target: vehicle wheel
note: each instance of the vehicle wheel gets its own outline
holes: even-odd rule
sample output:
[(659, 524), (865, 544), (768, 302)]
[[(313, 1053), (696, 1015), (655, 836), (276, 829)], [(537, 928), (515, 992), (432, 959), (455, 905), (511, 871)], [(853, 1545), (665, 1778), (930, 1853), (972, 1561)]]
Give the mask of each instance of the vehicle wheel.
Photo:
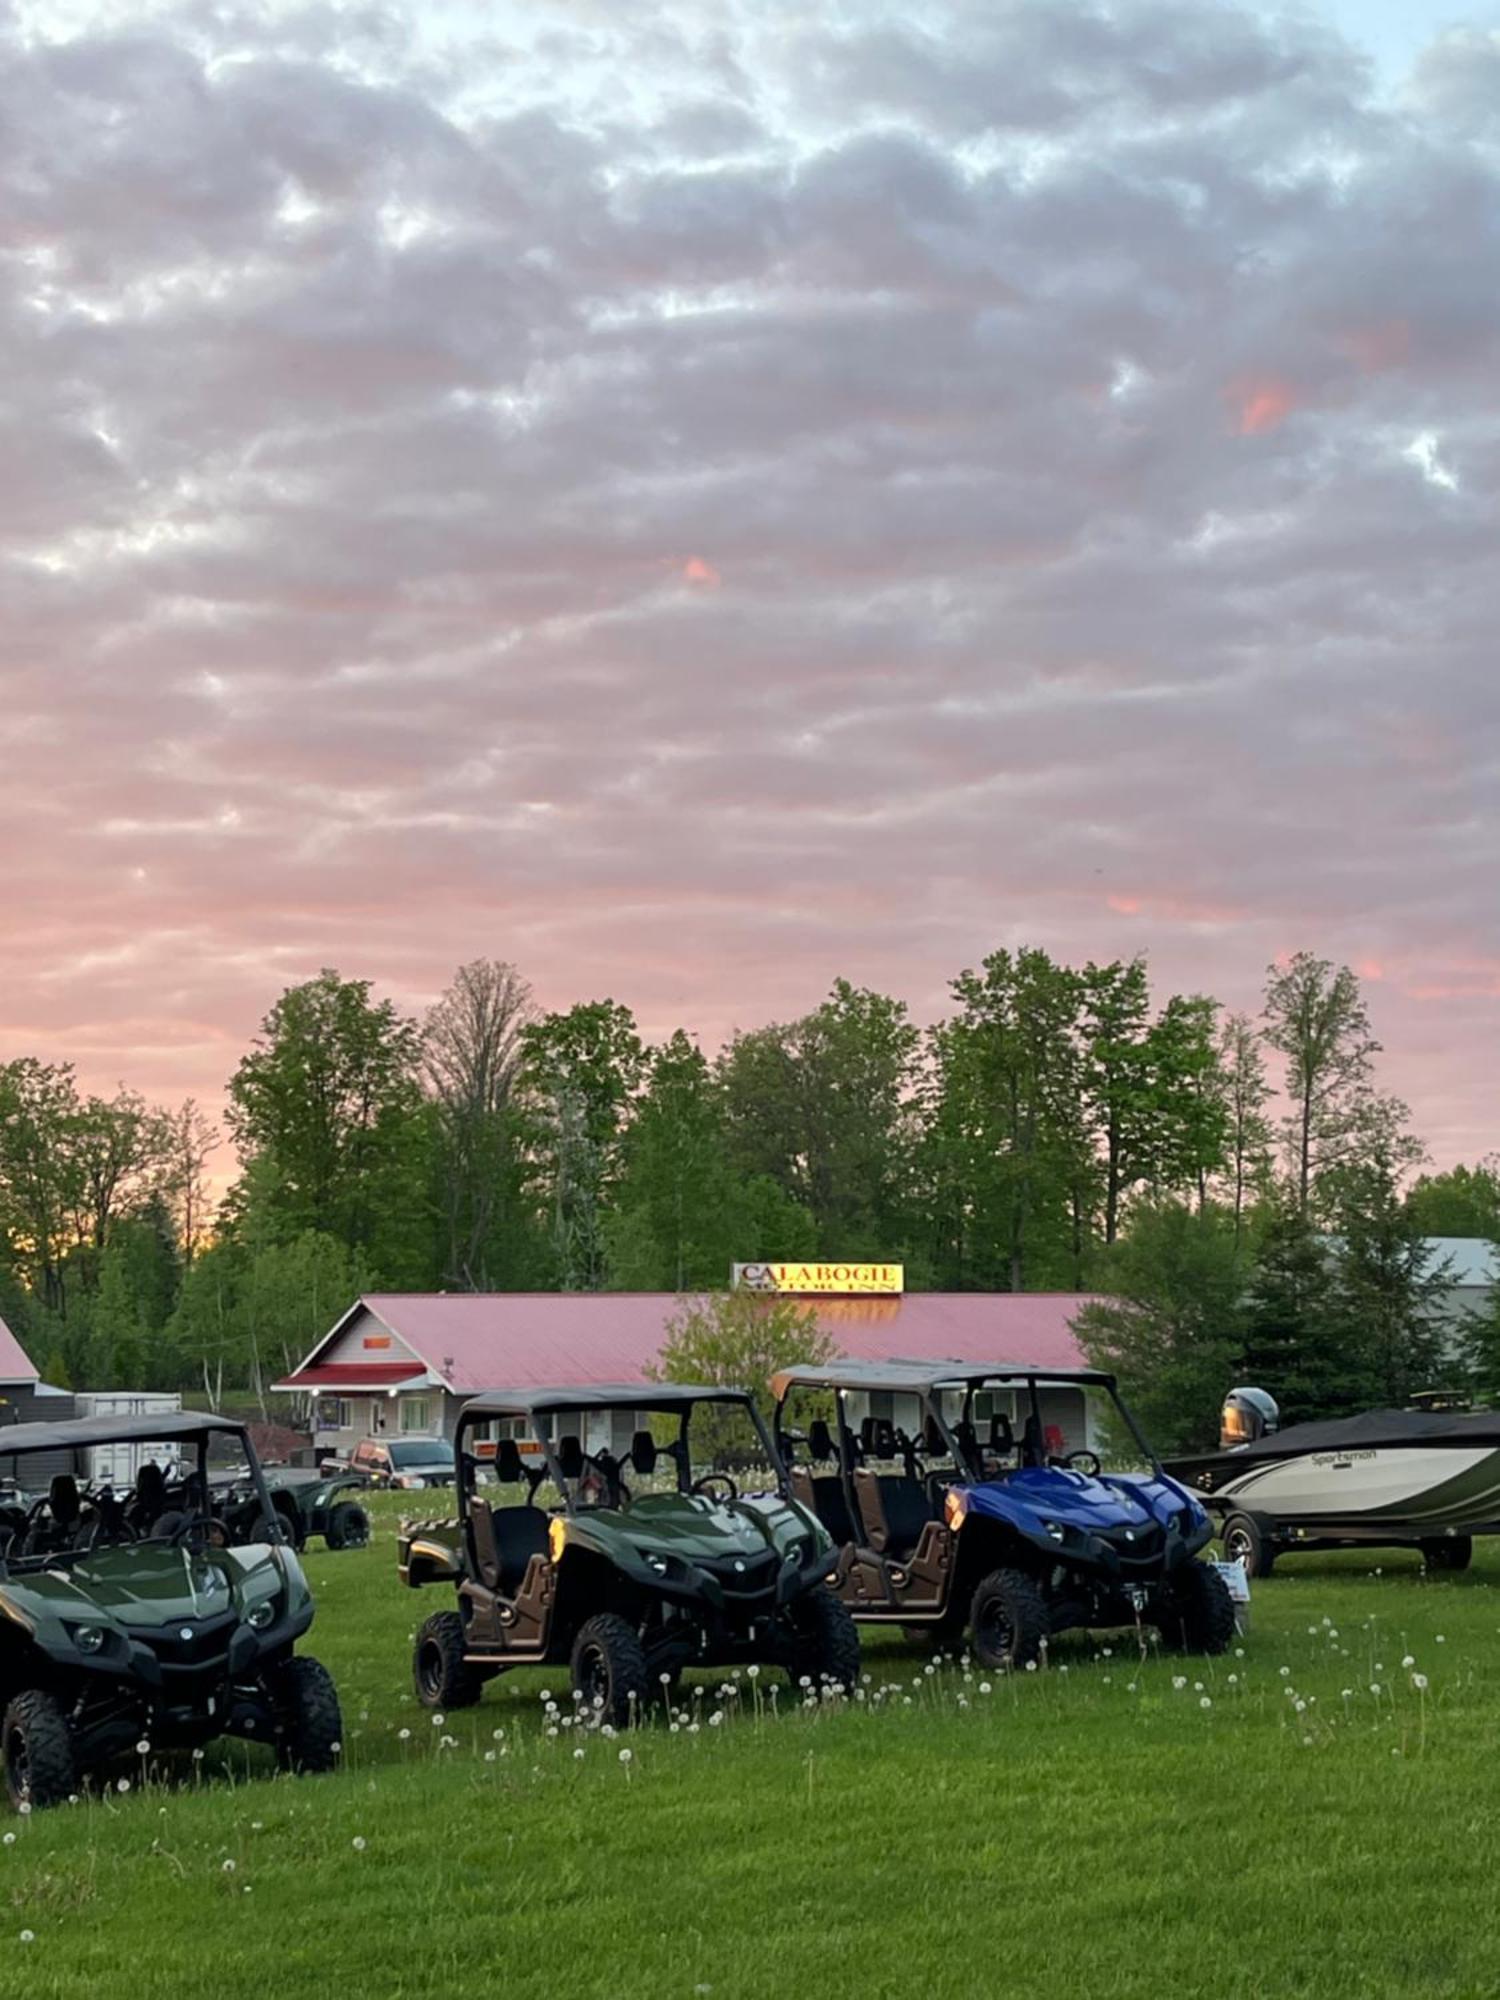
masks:
[(362, 1548), (369, 1543), (371, 1530), (369, 1517), (364, 1508), (355, 1502), (339, 1502), (331, 1508), (328, 1515), (325, 1539), (330, 1549), (339, 1550)]
[(329, 1772), (337, 1766), (342, 1736), (341, 1712), (334, 1681), (323, 1664), (309, 1656), (298, 1656), (287, 1661), (276, 1690), (279, 1700), (281, 1728), (277, 1757), (282, 1768), (301, 1774)]
[(1435, 1572), (1460, 1572), (1468, 1569), (1472, 1561), (1473, 1549), (1472, 1537), (1454, 1536), (1420, 1541), (1419, 1546), (1426, 1568)]
[(480, 1700), (485, 1680), (464, 1662), (465, 1640), (463, 1621), (457, 1612), (447, 1611), (430, 1616), (418, 1632), (413, 1655), (413, 1680), (417, 1699), (430, 1710), (456, 1709), (472, 1706)]
[(971, 1600), (970, 1622), (975, 1656), (981, 1666), (991, 1670), (1021, 1670), (1038, 1660), (1051, 1627), (1046, 1601), (1034, 1580), (1023, 1571), (1005, 1568), (993, 1571), (981, 1580)]
[(32, 1688), (15, 1696), (6, 1708), (0, 1730), (0, 1749), (3, 1753), (6, 1788), (12, 1806), (42, 1809), (63, 1803), (78, 1790), (78, 1772), (73, 1739), (64, 1714), (51, 1694)]
[(1212, 1656), (1226, 1651), (1235, 1635), (1235, 1608), (1227, 1585), (1217, 1570), (1195, 1560), (1182, 1566), (1165, 1590), (1158, 1623), (1165, 1643), (1174, 1649)]
[(1234, 1514), (1225, 1523), (1220, 1537), (1226, 1560), (1243, 1560), (1247, 1578), (1264, 1578), (1271, 1573), (1275, 1557), (1273, 1545), (1255, 1521), (1244, 1514)]
[(650, 1689), (644, 1650), (636, 1630), (623, 1618), (614, 1614), (602, 1614), (585, 1621), (578, 1633), (571, 1653), (571, 1686), (581, 1695), (583, 1711), (617, 1728), (626, 1727), (643, 1714)]
[(793, 1656), (787, 1670), (793, 1686), (799, 1688), (805, 1677), (815, 1690), (832, 1683), (848, 1694), (858, 1684), (861, 1658), (858, 1629), (845, 1604), (824, 1584), (818, 1583), (789, 1609), (795, 1628)]
[(305, 1528), (300, 1512), (294, 1505), (281, 1503), (280, 1499), (274, 1499), (273, 1504), (276, 1513), (286, 1531), (288, 1541), (294, 1551), (301, 1552), (304, 1546), (306, 1537)]

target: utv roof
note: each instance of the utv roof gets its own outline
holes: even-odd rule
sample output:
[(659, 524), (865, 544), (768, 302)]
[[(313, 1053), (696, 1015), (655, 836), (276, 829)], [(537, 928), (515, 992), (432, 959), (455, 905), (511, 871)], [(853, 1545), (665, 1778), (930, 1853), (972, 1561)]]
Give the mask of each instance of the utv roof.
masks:
[(54, 1422), (31, 1422), (0, 1427), (0, 1460), (16, 1454), (61, 1451), (108, 1443), (141, 1441), (164, 1442), (198, 1439), (214, 1432), (245, 1436), (245, 1426), (234, 1419), (200, 1412), (171, 1412), (167, 1413), (105, 1415)]
[(705, 1400), (731, 1400), (745, 1404), (751, 1400), (747, 1391), (732, 1386), (637, 1383), (488, 1390), (466, 1401), (460, 1414), (462, 1419), (608, 1409), (641, 1408), (660, 1410), (686, 1408)]
[(938, 1388), (1032, 1380), (1114, 1388), (1116, 1378), (1104, 1371), (1007, 1362), (985, 1362), (965, 1360), (919, 1361), (896, 1358), (883, 1362), (852, 1361), (824, 1366), (795, 1366), (779, 1371), (772, 1379), (772, 1393), (779, 1399), (792, 1387), (840, 1388), (922, 1394)]

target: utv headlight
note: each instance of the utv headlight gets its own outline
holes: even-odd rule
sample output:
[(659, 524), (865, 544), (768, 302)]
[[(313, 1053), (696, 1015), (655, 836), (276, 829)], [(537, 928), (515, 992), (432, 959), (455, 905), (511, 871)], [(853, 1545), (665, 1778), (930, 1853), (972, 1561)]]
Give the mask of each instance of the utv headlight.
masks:
[(276, 1613), (275, 1599), (263, 1598), (250, 1607), (246, 1615), (246, 1621), (255, 1631), (263, 1631), (269, 1628), (274, 1621)]
[(96, 1655), (103, 1649), (106, 1639), (106, 1633), (102, 1628), (90, 1625), (82, 1625), (73, 1628), (72, 1635), (75, 1645), (80, 1653), (91, 1656)]
[(1048, 1536), (1055, 1541), (1061, 1543), (1065, 1538), (1066, 1530), (1062, 1525), (1050, 1520), (1043, 1519), (1041, 1524)]

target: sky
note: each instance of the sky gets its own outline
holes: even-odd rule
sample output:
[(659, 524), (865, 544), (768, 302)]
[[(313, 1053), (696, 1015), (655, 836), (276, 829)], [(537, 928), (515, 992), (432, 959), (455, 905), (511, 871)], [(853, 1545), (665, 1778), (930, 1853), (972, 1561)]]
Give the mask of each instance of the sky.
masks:
[(1500, 1148), (1500, 700), (1495, 675), (1500, 14), (1348, 0), (1272, 16), (1227, 3), (687, 0), (404, 7), (223, 0), (0, 0), (0, 1050), (73, 1062), (87, 1086), (210, 1103), (281, 988), (330, 964), (419, 1010), (468, 958), (511, 959), (547, 1006), (612, 995), (655, 1037), (686, 1025), (706, 1042), (813, 1006), (837, 975), (894, 992), (934, 1020), (954, 974), (1000, 945), (1039, 944), (1072, 961), (1147, 953), (1158, 991), (1205, 991), (1254, 1011), (1269, 961), (1304, 948), (1361, 972), (1384, 1062), (1439, 1166)]

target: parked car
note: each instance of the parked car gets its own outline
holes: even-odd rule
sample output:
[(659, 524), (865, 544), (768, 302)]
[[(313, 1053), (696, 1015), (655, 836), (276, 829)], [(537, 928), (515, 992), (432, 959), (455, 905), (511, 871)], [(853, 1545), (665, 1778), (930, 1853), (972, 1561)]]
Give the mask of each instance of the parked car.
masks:
[(372, 1438), (363, 1440), (354, 1447), (347, 1461), (348, 1469), (376, 1487), (415, 1490), (420, 1488), (452, 1485), (454, 1478), (454, 1446), (446, 1439), (431, 1437), (409, 1437), (390, 1440)]
[[(1224, 1651), (1235, 1633), (1235, 1606), (1217, 1569), (1196, 1559), (1214, 1532), (1206, 1510), (1162, 1468), (1118, 1396), (1113, 1377), (1098, 1371), (1014, 1369), (958, 1363), (847, 1363), (784, 1370), (774, 1379), (776, 1443), (790, 1465), (791, 1489), (840, 1546), (837, 1593), (855, 1619), (956, 1640), (967, 1632), (977, 1660), (990, 1669), (1033, 1665), (1052, 1635), (1066, 1629), (1150, 1625), (1173, 1647), (1209, 1654)], [(1106, 1474), (1095, 1450), (1046, 1433), (1041, 1400), (1048, 1390), (1102, 1396), (1122, 1439), (1132, 1439), (1147, 1471)], [(799, 1430), (788, 1421), (793, 1398), (819, 1412)], [(908, 1429), (871, 1411), (876, 1399), (907, 1414)], [(990, 1414), (975, 1414), (981, 1395)]]
[[(455, 1589), (458, 1607), (430, 1616), (416, 1636), (413, 1671), (417, 1698), (430, 1709), (453, 1709), (477, 1702), (487, 1681), (514, 1664), (568, 1664), (575, 1692), (602, 1718), (622, 1726), (688, 1666), (759, 1662), (783, 1667), (794, 1682), (854, 1684), (860, 1650), (853, 1622), (827, 1583), (838, 1553), (816, 1518), (793, 1498), (762, 1421), (744, 1392), (714, 1387), (635, 1385), (488, 1393), (466, 1404), (457, 1424), (457, 1519), (402, 1523), (399, 1574), (412, 1587), (435, 1583)], [(480, 1489), (476, 1431), (518, 1417), (541, 1449), (524, 1457), (513, 1437), (494, 1444), (493, 1478), (515, 1498), (503, 1505), (493, 1483)], [(754, 1492), (720, 1465), (745, 1462), (747, 1438), (762, 1469)], [(585, 1451), (581, 1430), (619, 1436), (624, 1425), (630, 1442), (619, 1456), (601, 1446)], [(548, 1487), (557, 1500), (550, 1508), (538, 1499)]]
[[(4, 1434), (7, 1458), (86, 1452), (115, 1444), (160, 1447), (160, 1457), (143, 1457), (133, 1490), (82, 1489), (71, 1475), (54, 1476), (45, 1494), (0, 1527), (0, 1753), (10, 1802), (28, 1808), (55, 1805), (76, 1794), (83, 1777), (145, 1737), (155, 1749), (196, 1746), (227, 1733), (273, 1744), (284, 1768), (320, 1772), (334, 1767), (342, 1731), (337, 1693), (324, 1666), (295, 1648), (314, 1620), (313, 1596), (280, 1522), (244, 1426), (218, 1416), (178, 1412), (17, 1424)], [(232, 1442), (244, 1460), (258, 1533), (231, 1552), (222, 1521), (209, 1511), (208, 1448), (216, 1440)]]

